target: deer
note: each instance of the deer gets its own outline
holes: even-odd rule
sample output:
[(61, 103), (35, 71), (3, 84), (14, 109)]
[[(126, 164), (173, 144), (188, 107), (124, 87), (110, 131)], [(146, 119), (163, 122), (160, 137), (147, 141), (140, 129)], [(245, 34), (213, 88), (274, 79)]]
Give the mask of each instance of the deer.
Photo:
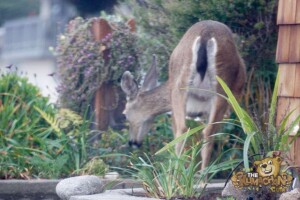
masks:
[[(172, 126), (174, 137), (177, 138), (187, 131), (185, 121), (186, 117), (207, 116), (207, 124), (203, 130), (201, 137), (205, 144), (201, 151), (202, 162), (201, 163), (201, 170), (208, 166), (213, 148), (213, 141), (211, 135), (215, 133), (219, 128), (218, 122), (222, 121), (229, 106), (226, 99), (222, 97), (225, 93), (215, 77), (219, 76), (228, 85), (234, 95), (238, 98), (241, 96), (245, 82), (246, 76), (245, 64), (236, 46), (231, 29), (223, 23), (210, 20), (205, 20), (196, 23), (187, 30), (171, 54), (169, 61), (169, 69), (167, 81), (158, 86), (158, 76), (155, 55), (151, 65), (146, 74), (143, 82), (140, 88), (137, 82), (129, 71), (125, 71), (121, 78), (121, 87), (126, 95), (127, 102), (123, 113), (129, 123), (129, 145), (140, 147), (143, 139), (150, 129), (154, 118), (158, 115), (171, 111), (172, 113)], [(180, 142), (175, 145), (176, 152), (179, 153), (183, 144)]]

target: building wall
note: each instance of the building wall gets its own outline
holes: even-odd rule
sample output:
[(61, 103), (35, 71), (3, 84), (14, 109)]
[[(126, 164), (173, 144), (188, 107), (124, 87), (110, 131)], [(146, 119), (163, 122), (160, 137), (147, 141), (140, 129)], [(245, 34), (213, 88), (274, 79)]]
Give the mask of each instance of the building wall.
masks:
[(0, 26), (0, 71), (7, 71), (5, 66), (12, 65), (17, 67), (19, 75), (27, 76), (30, 82), (41, 88), (43, 95), (50, 96), (51, 102), (56, 102), (58, 96), (56, 92), (57, 80), (55, 76), (48, 76), (56, 71), (55, 58), (49, 50), (49, 47), (55, 47), (57, 35), (64, 31), (65, 26), (71, 18), (73, 18), (76, 14), (75, 8), (70, 4), (65, 1), (57, 0), (42, 0), (40, 6), (40, 11), (39, 16), (28, 17), (7, 21), (2, 28)]
[(58, 93), (57, 95), (56, 89), (58, 82), (58, 81), (55, 75), (54, 76), (50, 76), (52, 73), (56, 71), (55, 63), (54, 59), (53, 59), (47, 58), (49, 59), (31, 59), (23, 60), (19, 62), (13, 63), (4, 62), (0, 62), (0, 67), (2, 72), (7, 72), (8, 70), (5, 66), (11, 65), (12, 63), (14, 67), (10, 70), (15, 70), (17, 67), (17, 72), (19, 75), (28, 77), (29, 81), (30, 82), (35, 85), (39, 87), (41, 90), (42, 95), (51, 97), (50, 98), (50, 102), (54, 103), (56, 102), (58, 98)]

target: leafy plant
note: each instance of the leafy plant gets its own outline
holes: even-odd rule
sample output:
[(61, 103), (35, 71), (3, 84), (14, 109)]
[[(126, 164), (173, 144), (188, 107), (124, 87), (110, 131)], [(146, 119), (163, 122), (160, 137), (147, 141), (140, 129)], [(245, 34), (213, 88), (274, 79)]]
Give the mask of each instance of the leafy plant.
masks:
[(63, 174), (72, 173), (74, 170), (79, 171), (88, 160), (88, 149), (87, 140), (91, 131), (89, 130), (90, 123), (87, 119), (82, 119), (79, 115), (72, 111), (65, 109), (60, 110), (54, 117), (46, 113), (37, 107), (35, 108), (41, 115), (50, 125), (44, 132), (47, 133), (55, 132), (55, 138), (51, 141), (49, 141), (49, 149), (55, 153), (52, 158), (55, 160), (61, 158), (59, 157), (64, 156), (65, 160), (65, 164), (59, 173)]
[(170, 126), (170, 117), (167, 115), (161, 115), (155, 119), (153, 126), (150, 132), (144, 139), (143, 146), (142, 144), (141, 148), (135, 149), (131, 148), (127, 145), (128, 141), (128, 130), (124, 129), (120, 131), (110, 130), (101, 133), (101, 137), (98, 141), (94, 143), (93, 148), (91, 155), (100, 155), (104, 162), (113, 167), (127, 166), (129, 162), (128, 156), (132, 154), (139, 156), (143, 156), (143, 152), (147, 152), (152, 155), (169, 142), (173, 139), (173, 134)]
[(16, 72), (11, 71), (10, 73), (2, 74), (0, 78), (0, 156), (0, 178), (27, 178), (35, 174), (36, 166), (30, 164), (33, 157), (47, 157), (49, 154), (45, 140), (48, 137), (53, 137), (53, 134), (44, 135), (45, 127), (47, 123), (34, 108), (36, 105), (46, 112), (54, 115), (55, 111), (54, 106), (48, 103), (48, 98), (42, 96), (38, 88), (28, 82), (27, 78), (22, 78), (17, 75)]
[(244, 132), (247, 136), (245, 141), (243, 153), (244, 165), (246, 169), (250, 169), (249, 166), (249, 153), (253, 154), (260, 154), (265, 155), (273, 151), (281, 151), (286, 152), (290, 149), (291, 143), (295, 140), (287, 141), (289, 136), (300, 121), (300, 116), (296, 117), (288, 126), (288, 122), (293, 112), (293, 111), (287, 114), (280, 123), (278, 127), (276, 127), (275, 122), (275, 118), (277, 102), (277, 98), (279, 73), (274, 87), (272, 99), (268, 115), (270, 117), (266, 123), (268, 127), (262, 130), (260, 124), (255, 121), (255, 118), (253, 118), (240, 106), (232, 93), (224, 81), (217, 77), (220, 84), (223, 88), (228, 97), (226, 98), (238, 117), (239, 121)]
[(128, 170), (140, 180), (143, 182), (143, 186), (148, 195), (155, 198), (163, 198), (167, 199), (178, 198), (199, 198), (203, 193), (206, 187), (205, 182), (210, 180), (217, 172), (232, 168), (239, 160), (221, 161), (221, 159), (226, 152), (223, 153), (205, 169), (199, 172), (199, 170), (201, 163), (198, 159), (200, 152), (205, 144), (203, 143), (197, 143), (192, 145), (181, 151), (179, 155), (175, 154), (174, 149), (171, 147), (178, 142), (184, 140), (184, 144), (189, 137), (203, 128), (203, 126), (191, 130), (171, 142), (164, 148), (157, 152), (163, 159), (157, 157), (149, 158), (146, 154), (145, 158), (139, 157), (133, 160), (130, 167), (133, 171)]
[(101, 158), (97, 157), (94, 157), (84, 165), (80, 170), (76, 171), (76, 174), (86, 175), (90, 175), (103, 176), (108, 172), (109, 166), (106, 164), (104, 162)]
[(103, 82), (115, 82), (117, 83), (124, 71), (129, 70), (139, 74), (139, 69), (138, 50), (136, 40), (137, 42), (137, 36), (128, 29), (130, 28), (123, 23), (114, 23), (114, 31), (100, 41), (95, 40), (91, 32), (91, 27), (93, 19), (85, 20), (81, 18), (77, 18), (71, 21), (64, 34), (59, 37), (56, 52), (61, 83), (58, 88), (58, 91), (61, 96), (61, 102), (65, 108), (69, 108), (83, 115), (87, 108), (97, 89), (101, 86)]

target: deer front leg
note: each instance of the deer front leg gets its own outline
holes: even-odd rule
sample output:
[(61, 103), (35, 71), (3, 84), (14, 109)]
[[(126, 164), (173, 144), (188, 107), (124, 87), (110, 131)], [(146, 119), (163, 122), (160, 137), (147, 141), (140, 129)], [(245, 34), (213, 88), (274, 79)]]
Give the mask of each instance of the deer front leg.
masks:
[[(172, 111), (173, 127), (173, 133), (175, 138), (177, 138), (183, 134), (186, 130), (185, 121), (185, 102), (186, 94), (178, 89), (176, 89), (172, 91), (171, 96)], [(183, 147), (183, 142), (178, 142), (175, 146), (176, 153), (178, 156), (180, 152)]]
[(226, 100), (218, 96), (216, 96), (210, 112), (209, 117), (208, 124), (203, 131), (203, 139), (205, 143), (203, 148), (201, 152), (202, 162), (201, 166), (201, 170), (205, 169), (208, 165), (209, 164), (212, 151), (213, 147), (213, 140), (210, 136), (213, 134), (215, 134), (219, 127), (219, 125), (212, 123), (219, 122), (223, 119), (223, 118), (228, 106)]

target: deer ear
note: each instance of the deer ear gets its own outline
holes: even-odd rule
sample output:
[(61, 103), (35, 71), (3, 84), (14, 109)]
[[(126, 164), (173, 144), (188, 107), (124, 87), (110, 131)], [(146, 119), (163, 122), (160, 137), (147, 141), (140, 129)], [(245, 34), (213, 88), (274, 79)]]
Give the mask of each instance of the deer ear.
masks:
[(133, 76), (129, 71), (125, 71), (122, 76), (121, 81), (121, 87), (124, 92), (129, 99), (134, 99), (136, 97), (138, 90), (138, 86)]
[(134, 19), (129, 19), (126, 24), (128, 25), (131, 32), (136, 32), (136, 23)]
[(153, 55), (153, 57), (152, 64), (145, 77), (145, 79), (144, 81), (141, 89), (144, 91), (147, 91), (152, 89), (156, 87), (157, 85), (158, 78), (157, 67), (157, 62), (156, 55)]

